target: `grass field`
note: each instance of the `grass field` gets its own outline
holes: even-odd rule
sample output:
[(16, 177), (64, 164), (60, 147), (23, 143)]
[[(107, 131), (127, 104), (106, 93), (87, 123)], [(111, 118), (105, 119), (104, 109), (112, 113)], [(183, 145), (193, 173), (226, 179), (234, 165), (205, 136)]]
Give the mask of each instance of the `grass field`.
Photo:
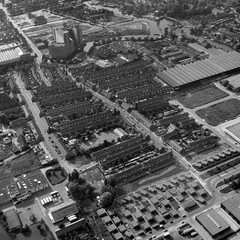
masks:
[(234, 119), (240, 115), (240, 110), (239, 105), (240, 107), (240, 101), (236, 99), (231, 99), (217, 104), (200, 110), (196, 112), (197, 115), (202, 118), (206, 120), (207, 123), (213, 126), (216, 126), (230, 120)]
[(210, 87), (199, 90), (195, 92), (191, 92), (185, 95), (178, 98), (179, 102), (180, 102), (186, 107), (192, 109), (206, 104), (217, 100), (228, 96), (229, 95), (216, 87), (217, 86), (211, 85)]
[(10, 168), (12, 176), (17, 176), (40, 168), (41, 166), (41, 164), (39, 160), (32, 151), (30, 151), (16, 158), (10, 162)]

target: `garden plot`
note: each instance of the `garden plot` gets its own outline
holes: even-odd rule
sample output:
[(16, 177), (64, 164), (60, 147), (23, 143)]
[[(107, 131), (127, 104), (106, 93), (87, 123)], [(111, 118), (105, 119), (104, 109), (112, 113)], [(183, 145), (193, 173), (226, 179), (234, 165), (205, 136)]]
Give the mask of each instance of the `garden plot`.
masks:
[(212, 85), (212, 86), (193, 92), (191, 92), (182, 97), (181, 97), (178, 99), (185, 107), (190, 108), (192, 109), (206, 104), (217, 100), (228, 96), (228, 94), (221, 90), (216, 87), (217, 86)]
[(226, 101), (225, 101), (211, 106), (197, 111), (197, 115), (202, 118), (209, 124), (213, 126), (216, 126), (225, 122), (226, 121), (232, 120), (236, 118), (240, 115), (240, 110), (239, 105), (240, 107), (240, 101), (237, 99), (231, 99)]

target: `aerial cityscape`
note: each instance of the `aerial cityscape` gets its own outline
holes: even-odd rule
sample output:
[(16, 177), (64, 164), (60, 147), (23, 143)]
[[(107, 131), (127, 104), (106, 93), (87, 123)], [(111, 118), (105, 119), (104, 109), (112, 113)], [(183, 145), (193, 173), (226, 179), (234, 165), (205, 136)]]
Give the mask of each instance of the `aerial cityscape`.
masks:
[(240, 0), (28, 0), (0, 0), (0, 240), (197, 240), (240, 240)]

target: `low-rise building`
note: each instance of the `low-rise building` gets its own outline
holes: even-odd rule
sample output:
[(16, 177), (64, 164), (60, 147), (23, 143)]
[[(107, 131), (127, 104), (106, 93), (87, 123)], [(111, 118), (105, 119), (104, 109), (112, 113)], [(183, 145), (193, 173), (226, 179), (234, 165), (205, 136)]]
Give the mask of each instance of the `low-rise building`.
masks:
[(10, 232), (16, 231), (17, 230), (21, 230), (22, 226), (22, 224), (18, 215), (18, 214), (15, 209), (10, 209), (6, 211), (4, 211), (4, 216), (5, 214), (7, 224)]
[(174, 159), (171, 151), (165, 153), (155, 157), (150, 158), (149, 160), (139, 163), (129, 167), (122, 170), (120, 170), (113, 174), (111, 174), (107, 177), (113, 176), (117, 183), (119, 183), (143, 176), (145, 175), (147, 171), (155, 171), (168, 166), (172, 164)]
[(227, 235), (226, 233), (230, 230), (230, 226), (229, 225), (216, 210), (215, 210), (212, 209), (197, 216), (196, 219), (213, 238), (222, 239), (227, 239)]
[(44, 175), (40, 172), (36, 172), (38, 173), (25, 174), (19, 177), (11, 184), (7, 186), (11, 200), (14, 204), (27, 199), (33, 195), (35, 193), (44, 189), (48, 188), (49, 186), (48, 182)]
[(221, 208), (225, 210), (239, 225), (240, 223), (240, 195), (238, 195), (225, 201), (221, 203)]
[(56, 223), (67, 218), (68, 217), (76, 214), (80, 211), (79, 210), (77, 206), (76, 202), (71, 201), (71, 202), (64, 203), (51, 208), (48, 214), (49, 217), (52, 222), (52, 223)]

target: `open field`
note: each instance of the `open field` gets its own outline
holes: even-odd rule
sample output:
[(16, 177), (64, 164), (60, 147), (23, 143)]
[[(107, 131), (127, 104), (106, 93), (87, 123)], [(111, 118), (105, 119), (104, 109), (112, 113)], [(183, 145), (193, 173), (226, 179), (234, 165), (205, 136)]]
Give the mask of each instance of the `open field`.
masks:
[(206, 120), (207, 123), (213, 126), (216, 126), (230, 120), (234, 119), (239, 116), (240, 112), (240, 107), (239, 109), (240, 103), (240, 101), (237, 99), (232, 99), (225, 101), (206, 108), (200, 110), (196, 112), (197, 115), (202, 118)]
[(178, 99), (185, 107), (190, 108), (192, 109), (206, 104), (217, 100), (228, 96), (228, 94), (217, 88), (217, 87), (213, 85), (209, 87), (199, 90), (195, 92), (191, 92), (187, 94), (184, 96), (178, 98)]
[(39, 160), (32, 151), (29, 152), (20, 156), (16, 158), (10, 162), (10, 167), (12, 176), (17, 176), (40, 168), (41, 166), (41, 164)]

